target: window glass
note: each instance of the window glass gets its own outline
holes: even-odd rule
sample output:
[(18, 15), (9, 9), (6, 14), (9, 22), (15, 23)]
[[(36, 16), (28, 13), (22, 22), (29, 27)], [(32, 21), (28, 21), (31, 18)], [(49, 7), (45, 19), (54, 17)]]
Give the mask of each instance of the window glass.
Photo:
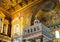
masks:
[(14, 39), (13, 42), (22, 42), (18, 39)]
[(4, 24), (3, 27), (3, 33), (6, 33), (6, 24)]
[(36, 28), (34, 28), (34, 31), (36, 31)]
[(33, 32), (33, 29), (31, 29), (31, 32)]
[(0, 18), (0, 26), (2, 26), (2, 18)]
[(29, 30), (28, 28), (28, 32), (29, 34)]
[(19, 24), (16, 24), (14, 27), (14, 33), (17, 33), (19, 29)]
[(0, 33), (2, 30), (2, 18), (0, 18)]

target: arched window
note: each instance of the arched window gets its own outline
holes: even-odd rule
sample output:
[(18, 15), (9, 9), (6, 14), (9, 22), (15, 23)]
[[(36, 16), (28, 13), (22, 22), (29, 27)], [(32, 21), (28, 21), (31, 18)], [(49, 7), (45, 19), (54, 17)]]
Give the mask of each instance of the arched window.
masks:
[(31, 29), (31, 32), (33, 32), (33, 29)]
[(34, 26), (34, 31), (36, 31), (36, 28)]
[(30, 32), (28, 28), (28, 34)]
[(14, 27), (14, 33), (17, 33), (19, 29), (19, 24), (16, 24)]
[(0, 26), (2, 26), (2, 18), (0, 18)]
[(39, 20), (37, 19), (35, 20), (34, 21), (34, 25), (38, 24), (39, 22)]
[(14, 39), (13, 42), (21, 42), (20, 39)]
[(3, 26), (3, 32), (5, 35), (6, 32), (6, 28), (7, 30), (6, 25), (5, 23)]
[(2, 32), (2, 18), (0, 18), (0, 32)]

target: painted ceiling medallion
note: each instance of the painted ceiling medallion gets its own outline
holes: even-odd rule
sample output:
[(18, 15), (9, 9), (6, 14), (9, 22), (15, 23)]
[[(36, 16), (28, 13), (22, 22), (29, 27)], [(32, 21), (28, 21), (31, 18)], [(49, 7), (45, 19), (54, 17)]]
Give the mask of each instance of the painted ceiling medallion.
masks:
[(42, 10), (42, 11), (47, 12), (54, 9), (55, 8), (57, 4), (54, 2), (49, 2), (51, 1), (44, 3)]

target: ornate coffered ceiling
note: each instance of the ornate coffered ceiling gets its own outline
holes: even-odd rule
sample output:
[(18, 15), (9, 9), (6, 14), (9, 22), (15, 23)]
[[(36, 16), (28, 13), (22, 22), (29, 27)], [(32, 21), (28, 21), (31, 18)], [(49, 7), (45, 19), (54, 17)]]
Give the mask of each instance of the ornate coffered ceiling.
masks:
[[(36, 4), (36, 3), (44, 1), (45, 0), (0, 0), (0, 10), (2, 10), (2, 12), (6, 15), (11, 17), (13, 15), (17, 12), (23, 10)], [(52, 3), (52, 7), (56, 4)], [(46, 8), (45, 6), (44, 8)], [(48, 0), (46, 0), (46, 1), (47, 1)], [(53, 6), (53, 4), (54, 4), (54, 5)]]
[(0, 10), (1, 10), (6, 14), (7, 13), (10, 17), (13, 13), (14, 14), (18, 11), (22, 10), (29, 6), (29, 7), (38, 2), (40, 1), (38, 0), (0, 0)]
[(10, 8), (12, 8), (17, 5), (17, 4), (22, 2), (24, 0), (0, 0), (0, 7), (4, 8), (6, 10)]

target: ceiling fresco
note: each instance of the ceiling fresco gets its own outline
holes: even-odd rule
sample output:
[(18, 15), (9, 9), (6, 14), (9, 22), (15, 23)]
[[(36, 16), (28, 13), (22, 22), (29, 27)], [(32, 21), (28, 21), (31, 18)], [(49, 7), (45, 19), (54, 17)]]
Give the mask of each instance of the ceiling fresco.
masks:
[(43, 6), (42, 11), (47, 12), (52, 10), (56, 7), (57, 3), (55, 2), (47, 1), (49, 2), (45, 2)]
[[(33, 6), (31, 5), (38, 2), (41, 2), (37, 0), (0, 0), (0, 8), (1, 10), (6, 12), (7, 14), (11, 15), (16, 13), (17, 12), (22, 10), (26, 8), (27, 7)], [(11, 13), (12, 14), (10, 14), (10, 13)]]
[[(52, 24), (53, 25), (55, 25), (56, 20), (56, 18), (58, 18), (57, 21), (58, 19), (58, 23), (56, 23), (56, 24), (60, 23), (59, 21), (60, 19), (59, 20), (60, 15), (59, 10), (60, 12), (60, 2), (59, 4), (57, 0), (56, 2), (53, 0), (44, 0), (46, 1), (42, 0), (28, 0), (30, 1), (26, 0), (0, 0), (0, 9), (6, 16), (11, 17), (13, 17), (13, 18), (13, 20), (16, 16), (14, 18), (13, 16), (16, 14), (19, 14), (23, 16), (25, 18), (23, 20), (27, 21), (26, 20), (28, 21), (27, 17), (28, 19), (28, 16), (30, 20), (27, 24), (26, 22), (27, 26), (29, 22), (30, 23), (33, 24), (34, 19), (35, 21), (36, 16), (40, 21), (41, 22), (46, 25), (49, 26)], [(19, 12), (20, 13), (18, 13), (18, 12)], [(58, 17), (56, 17), (56, 16), (57, 16)], [(48, 18), (47, 19), (47, 17), (48, 17)], [(25, 23), (25, 22), (24, 21), (24, 23)], [(50, 25), (50, 23), (51, 23), (51, 24)], [(30, 25), (30, 24), (29, 23), (29, 25)]]
[[(41, 22), (47, 26), (49, 27), (52, 26), (60, 24), (59, 20), (60, 22), (60, 9), (59, 11), (60, 7), (59, 9), (60, 5), (55, 2), (51, 1), (48, 1), (44, 3), (40, 6), (43, 7), (37, 11), (34, 17), (35, 20), (36, 16), (40, 21)], [(33, 19), (33, 21), (34, 21), (34, 20)]]

